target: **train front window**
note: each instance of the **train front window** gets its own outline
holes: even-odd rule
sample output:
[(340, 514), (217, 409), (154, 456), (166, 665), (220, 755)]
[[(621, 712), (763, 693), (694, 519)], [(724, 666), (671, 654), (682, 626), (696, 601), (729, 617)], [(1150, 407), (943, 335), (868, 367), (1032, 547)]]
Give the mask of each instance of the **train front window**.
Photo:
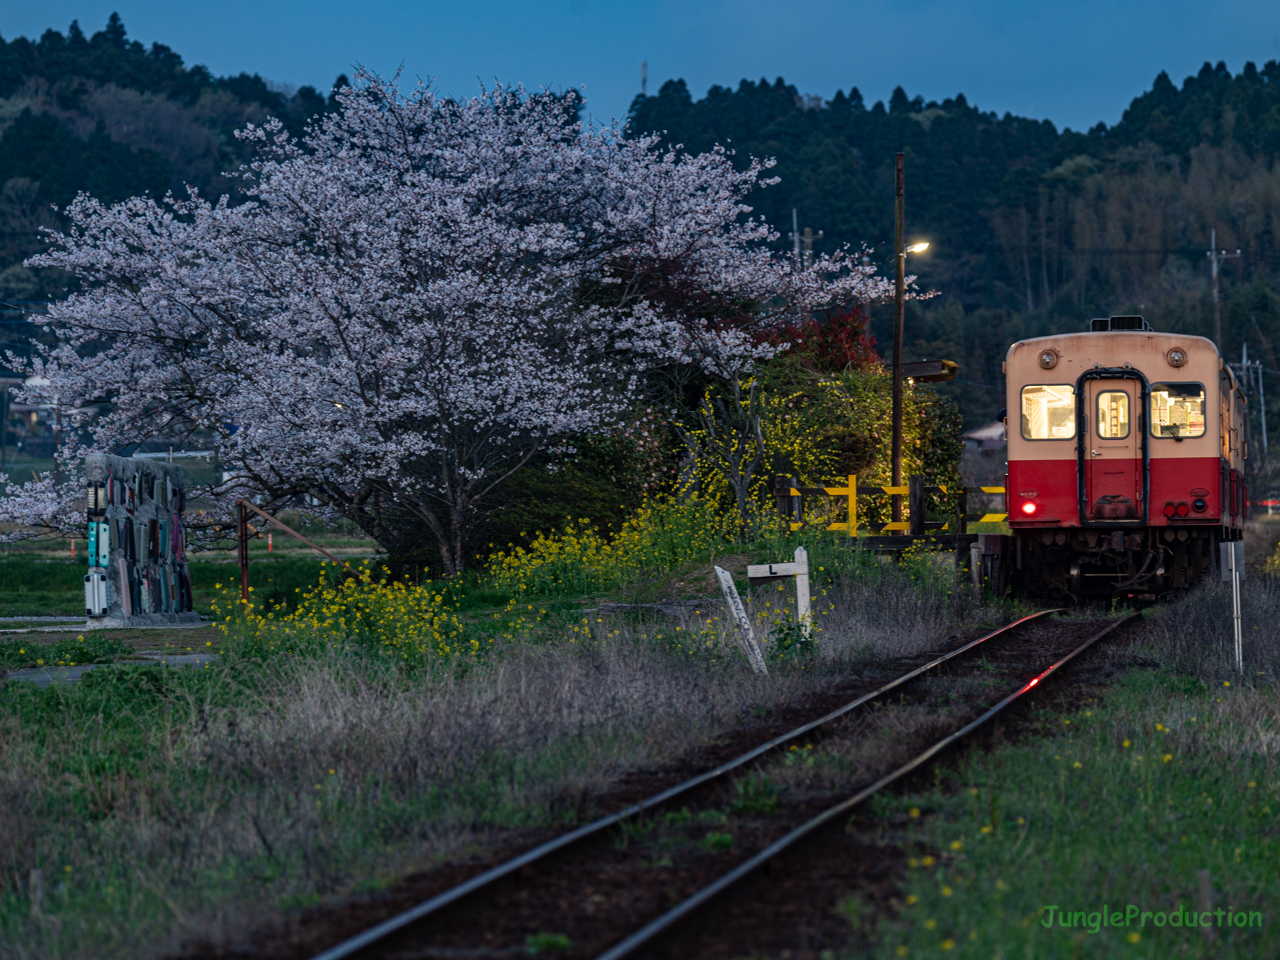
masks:
[(1105, 391), (1097, 395), (1097, 433), (1101, 439), (1121, 439), (1129, 436), (1129, 393), (1121, 391)]
[(1030, 440), (1047, 440), (1070, 439), (1075, 436), (1075, 393), (1073, 385), (1029, 385), (1022, 388), (1021, 395), (1021, 431), (1024, 438)]
[(1151, 386), (1151, 432), (1153, 437), (1199, 437), (1205, 434), (1205, 387), (1199, 383), (1156, 383)]

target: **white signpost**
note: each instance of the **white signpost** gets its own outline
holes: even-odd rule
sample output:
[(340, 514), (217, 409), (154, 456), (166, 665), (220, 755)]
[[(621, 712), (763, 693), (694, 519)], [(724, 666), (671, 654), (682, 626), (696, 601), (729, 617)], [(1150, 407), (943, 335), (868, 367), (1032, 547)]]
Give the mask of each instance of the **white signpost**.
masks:
[(793, 563), (785, 563), (750, 565), (747, 569), (748, 578), (752, 585), (756, 585), (793, 577), (796, 583), (796, 611), (797, 621), (806, 639), (810, 636), (812, 626), (809, 569), (807, 551), (802, 547), (796, 547)]
[[(807, 552), (802, 546), (795, 549), (794, 562), (753, 565), (748, 565), (747, 572), (750, 583), (754, 585), (790, 578), (796, 580), (796, 616), (805, 640), (810, 638), (812, 626), (809, 569)], [(753, 628), (730, 574), (718, 565), (714, 568), (728, 607), (737, 625), (742, 642), (753, 669), (758, 674), (767, 675), (768, 671), (762, 651), (754, 636)]]
[(1232, 582), (1233, 602), (1234, 647), (1236, 665), (1239, 672), (1243, 675), (1242, 629), (1240, 591), (1240, 583), (1245, 574), (1244, 541), (1229, 541), (1220, 543), (1220, 570), (1221, 580)]
[(768, 671), (762, 652), (754, 636), (752, 625), (735, 586), (731, 575), (721, 567), (715, 565), (714, 570), (720, 584), (726, 603), (735, 622), (741, 638), (743, 647), (754, 672), (760, 675), (767, 675)]

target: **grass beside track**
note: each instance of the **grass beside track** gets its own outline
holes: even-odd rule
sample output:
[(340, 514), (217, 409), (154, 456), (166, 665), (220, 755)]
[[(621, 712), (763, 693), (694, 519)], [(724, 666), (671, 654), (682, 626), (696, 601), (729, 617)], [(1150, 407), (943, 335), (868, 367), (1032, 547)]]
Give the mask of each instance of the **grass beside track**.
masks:
[[(913, 814), (900, 916), (876, 926), (855, 899), (844, 906), (854, 925), (875, 929), (879, 957), (1036, 958), (1214, 957), (1247, 959), (1280, 956), (1280, 891), (1275, 880), (1280, 857), (1280, 703), (1275, 694), (1280, 661), (1280, 584), (1263, 578), (1248, 583), (1243, 598), (1247, 630), (1243, 679), (1233, 664), (1229, 590), (1210, 583), (1149, 616), (1140, 650), (1153, 667), (1126, 673), (1100, 702), (1065, 715), (1047, 714), (1053, 733), (970, 756), (953, 778), (963, 789), (927, 790), (878, 804), (883, 814)], [(1170, 912), (1202, 911), (1200, 871), (1207, 871), (1211, 888), (1210, 909), (1255, 914), (1255, 925), (1237, 929), (1215, 913), (1212, 939), (1202, 929), (1170, 924)]]
[[(910, 857), (901, 915), (879, 929), (879, 957), (1035, 958), (1204, 956), (1246, 958), (1280, 956), (1280, 893), (1275, 886), (1280, 843), (1276, 830), (1280, 801), (1275, 740), (1280, 731), (1280, 707), (1271, 691), (1209, 686), (1198, 680), (1159, 669), (1127, 674), (1102, 704), (1058, 718), (1062, 733), (973, 755), (955, 775), (968, 786), (957, 792), (922, 791), (880, 804), (881, 812), (917, 816), (906, 845)], [(1202, 910), (1199, 871), (1209, 871), (1214, 895), (1210, 908), (1255, 914), (1254, 927), (1214, 927), (1212, 943), (1201, 929), (1169, 924), (1171, 913)], [(856, 901), (843, 908), (857, 918)]]
[[(307, 905), (389, 885), (406, 875), (519, 830), (544, 831), (592, 816), (592, 797), (625, 771), (658, 765), (765, 711), (803, 696), (853, 664), (915, 652), (936, 644), (952, 629), (1003, 618), (1005, 612), (953, 595), (947, 568), (924, 559), (897, 567), (862, 560), (819, 572), (821, 631), (801, 655), (774, 648), (769, 678), (752, 675), (725, 624), (707, 610), (669, 619), (635, 610), (618, 617), (547, 616), (516, 637), (481, 647), (484, 655), (424, 656), (409, 664), (386, 658), (377, 643), (326, 634), (273, 651), (254, 629), (231, 627), (215, 664), (183, 671), (124, 665), (99, 668), (75, 684), (42, 688), (10, 682), (0, 690), (0, 957), (45, 958), (130, 955), (169, 950), (192, 938), (225, 945), (259, 924)], [(775, 618), (779, 596), (772, 588), (753, 600), (765, 635)], [(464, 628), (483, 630), (479, 615)]]
[[(20, 556), (0, 557), (0, 617), (48, 616), (61, 615), (80, 616), (84, 615), (84, 582), (87, 566), (82, 559), (38, 559)], [(320, 576), (321, 563), (318, 559), (291, 557), (279, 559), (255, 559), (250, 566), (250, 583), (258, 597), (269, 603), (290, 606), (294, 603), (295, 589), (312, 586)], [(238, 584), (238, 567), (233, 563), (196, 559), (190, 565), (196, 610), (208, 614), (213, 600), (222, 594), (215, 584)]]
[[(529, 838), (593, 815), (591, 797), (627, 771), (659, 765), (762, 712), (822, 688), (835, 675), (931, 647), (953, 630), (1006, 619), (1012, 611), (975, 603), (953, 584), (948, 563), (912, 556), (895, 566), (831, 541), (812, 544), (818, 642), (799, 646), (785, 616), (791, 590), (772, 583), (749, 598), (760, 636), (771, 637), (771, 676), (753, 677), (724, 622), (705, 609), (667, 618), (635, 608), (614, 616), (584, 615), (593, 598), (553, 593), (529, 604), (529, 625), (472, 655), (424, 655), (396, 663), (358, 629), (323, 629), (273, 648), (278, 623), (231, 626), (214, 665), (193, 671), (121, 665), (98, 669), (76, 684), (42, 689), (0, 680), (0, 956), (36, 960), (159, 953), (194, 939), (226, 948), (256, 927), (303, 907), (379, 888), (461, 853), (482, 851), (497, 838)], [(921, 809), (901, 916), (889, 922), (860, 921), (886, 956), (1065, 957), (1098, 955), (1103, 935), (1038, 927), (1040, 906), (1093, 912), (1122, 898), (1152, 912), (1187, 892), (1186, 871), (1210, 870), (1223, 907), (1231, 896), (1275, 922), (1276, 908), (1251, 906), (1262, 862), (1275, 863), (1277, 717), (1261, 709), (1280, 662), (1280, 587), (1262, 578), (1247, 584), (1249, 685), (1243, 692), (1230, 671), (1228, 595), (1215, 584), (1150, 620), (1151, 656), (1163, 672), (1125, 681), (1113, 697), (1051, 738), (997, 750), (965, 773), (979, 794), (924, 793), (908, 802)], [(708, 563), (689, 563), (617, 589), (611, 600), (709, 594)], [(292, 600), (320, 574), (317, 561), (254, 562), (255, 601)], [(464, 639), (482, 637), (500, 594), (471, 588), (454, 595)], [(52, 564), (0, 567), (0, 602), (63, 575)], [(1116, 956), (1168, 956), (1167, 943), (1148, 928), (1107, 948)], [(192, 569), (206, 603), (236, 578), (234, 565), (209, 563)], [(786, 559), (795, 543), (777, 541), (719, 561), (740, 571), (745, 562)]]

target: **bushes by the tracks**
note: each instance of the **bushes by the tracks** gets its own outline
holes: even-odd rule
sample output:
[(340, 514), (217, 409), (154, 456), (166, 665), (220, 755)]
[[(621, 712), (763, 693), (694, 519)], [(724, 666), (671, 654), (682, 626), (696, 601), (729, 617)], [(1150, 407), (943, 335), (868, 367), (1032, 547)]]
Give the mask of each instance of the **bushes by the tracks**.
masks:
[(585, 593), (659, 574), (691, 560), (704, 560), (709, 563), (716, 554), (723, 554), (732, 543), (732, 525), (714, 501), (698, 496), (683, 498), (664, 498), (647, 501), (612, 537), (602, 533), (587, 520), (571, 521), (557, 533), (537, 533), (528, 546), (517, 546), (493, 554), (485, 570), (493, 586), (517, 597)]
[(333, 564), (323, 567), (318, 584), (304, 591), (300, 587), (291, 609), (257, 602), (241, 603), (238, 592), (229, 585), (212, 605), (217, 625), (236, 640), (240, 655), (266, 657), (276, 654), (301, 656), (340, 651), (347, 655), (371, 657), (403, 667), (417, 667), (480, 654), (498, 639), (511, 639), (542, 617), (512, 600), (503, 609), (482, 618), (468, 618), (460, 612), (465, 603), (465, 585), (446, 581), (413, 582), (392, 579), (384, 567), (380, 572), (365, 562), (350, 576)]

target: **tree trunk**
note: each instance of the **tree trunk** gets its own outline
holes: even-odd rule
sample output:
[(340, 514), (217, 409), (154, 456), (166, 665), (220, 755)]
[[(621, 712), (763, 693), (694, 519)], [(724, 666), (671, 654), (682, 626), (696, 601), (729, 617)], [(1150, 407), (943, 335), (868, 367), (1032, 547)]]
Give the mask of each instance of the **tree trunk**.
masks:
[(750, 528), (750, 490), (752, 482), (764, 459), (764, 447), (758, 403), (758, 384), (751, 383), (744, 407), (740, 380), (735, 376), (730, 385), (731, 398), (727, 404), (723, 398), (705, 397), (696, 412), (702, 436), (685, 433), (685, 440), (693, 457), (708, 456), (717, 471), (721, 473), (734, 496), (744, 532)]

